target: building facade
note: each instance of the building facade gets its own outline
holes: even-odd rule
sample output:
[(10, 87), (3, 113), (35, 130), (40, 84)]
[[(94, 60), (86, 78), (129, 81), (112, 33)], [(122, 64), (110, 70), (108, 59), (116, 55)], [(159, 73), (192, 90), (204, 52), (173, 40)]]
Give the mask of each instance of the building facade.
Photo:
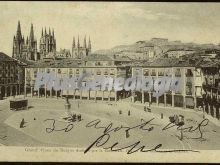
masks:
[(140, 73), (142, 78), (152, 77), (154, 81), (159, 78), (165, 77), (169, 77), (173, 79), (177, 77), (180, 78), (182, 84), (182, 88), (180, 90), (176, 91), (166, 91), (162, 96), (158, 97), (153, 97), (153, 91), (154, 93), (153, 87), (151, 91), (147, 92), (135, 92), (132, 97), (132, 101), (134, 102), (139, 101), (140, 103), (147, 104), (151, 104), (159, 106), (165, 106), (187, 108), (197, 108), (202, 105), (202, 95), (203, 91), (202, 86), (202, 81), (203, 77), (200, 69), (195, 69), (195, 67), (187, 66), (175, 66), (171, 67), (151, 66), (144, 66), (142, 67), (132, 67), (132, 76), (136, 76), (137, 72), (139, 75)]
[(18, 61), (12, 58), (1, 52), (0, 53), (0, 100), (4, 99), (6, 97), (10, 96), (14, 96), (18, 95), (23, 94), (24, 90), (24, 68), (25, 64)]
[(215, 61), (217, 62), (211, 62), (207, 63), (202, 66), (202, 70), (204, 74), (203, 88), (205, 92), (203, 95), (203, 107), (206, 113), (209, 114), (214, 117), (220, 119), (220, 114), (219, 110), (220, 104), (220, 66), (220, 61)]
[[(56, 76), (60, 78), (62, 83), (64, 77), (79, 77), (82, 73), (87, 72), (91, 73), (93, 75), (89, 79), (93, 79), (96, 77), (101, 77), (101, 76), (114, 78), (119, 77), (127, 77), (128, 72), (129, 72), (128, 68), (124, 65), (129, 59), (122, 60), (124, 59), (117, 59), (101, 56), (92, 55), (87, 57), (82, 60), (73, 60), (68, 59), (58, 60), (53, 60), (48, 62), (44, 62), (36, 63), (25, 68), (25, 95), (29, 95), (32, 97), (62, 97), (67, 96), (74, 99), (98, 100), (117, 101), (123, 94), (119, 91), (108, 91), (107, 89), (104, 91), (82, 91), (77, 89), (71, 90), (64, 90), (56, 91), (53, 89), (48, 91), (45, 84), (38, 90), (34, 92), (34, 86), (36, 78), (38, 72), (45, 73), (54, 72)], [(81, 83), (87, 83), (85, 81)]]

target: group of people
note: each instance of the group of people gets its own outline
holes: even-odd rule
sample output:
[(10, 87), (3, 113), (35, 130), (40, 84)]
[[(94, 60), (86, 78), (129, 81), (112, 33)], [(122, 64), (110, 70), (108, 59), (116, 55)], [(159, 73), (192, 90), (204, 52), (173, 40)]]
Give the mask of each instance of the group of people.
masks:
[[(121, 110), (118, 111), (120, 116), (122, 114), (122, 110)], [(130, 109), (128, 112), (128, 116), (132, 115), (131, 114)]]
[(178, 115), (174, 114), (174, 115), (169, 117), (171, 123), (175, 123), (173, 124), (180, 126), (184, 125), (184, 116), (182, 115)]

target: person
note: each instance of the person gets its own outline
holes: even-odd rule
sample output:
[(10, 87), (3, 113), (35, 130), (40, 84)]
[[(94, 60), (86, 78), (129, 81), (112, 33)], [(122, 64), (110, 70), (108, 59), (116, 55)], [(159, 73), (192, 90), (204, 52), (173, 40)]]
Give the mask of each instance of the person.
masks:
[(178, 125), (179, 123), (179, 118), (176, 114), (174, 117), (175, 124)]
[(129, 138), (130, 136), (129, 132), (130, 131), (126, 130), (126, 138)]
[(79, 122), (80, 120), (81, 122), (81, 114), (80, 114), (77, 116)]
[(23, 118), (20, 123), (20, 128), (24, 128), (25, 127), (24, 124), (26, 123), (24, 119), (25, 118)]
[(130, 116), (130, 109), (128, 112), (128, 116)]
[(146, 113), (146, 106), (144, 106), (144, 110)]

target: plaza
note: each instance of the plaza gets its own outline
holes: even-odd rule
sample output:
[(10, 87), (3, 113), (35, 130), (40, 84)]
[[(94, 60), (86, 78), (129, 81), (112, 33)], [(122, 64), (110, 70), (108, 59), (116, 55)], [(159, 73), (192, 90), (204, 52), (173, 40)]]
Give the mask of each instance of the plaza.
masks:
[[(70, 111), (76, 114), (81, 114), (83, 120), (79, 122), (74, 122), (71, 130), (67, 132), (63, 131), (54, 131), (49, 133), (45, 130), (48, 128), (52, 128), (52, 118), (56, 121), (55, 125), (57, 130), (65, 128), (69, 124), (62, 120), (62, 116), (65, 116), (66, 112), (64, 105), (65, 101), (64, 99), (48, 98), (35, 98), (27, 97), (29, 102), (29, 109), (20, 111), (9, 111), (9, 99), (1, 101), (0, 108), (1, 119), (0, 142), (2, 145), (11, 146), (49, 146), (54, 147), (56, 146), (86, 148), (91, 144), (99, 137), (103, 134), (104, 129), (96, 129), (93, 127), (87, 127), (89, 123), (95, 120), (100, 120), (99, 127), (106, 127), (112, 122), (112, 129), (120, 126), (127, 127), (132, 127), (142, 123), (141, 120), (147, 121), (153, 119), (146, 128), (154, 127), (152, 131), (144, 131), (137, 128), (129, 131), (129, 137), (125, 137), (127, 136), (124, 130), (109, 133), (111, 136), (106, 146), (110, 146), (117, 142), (119, 143), (119, 146), (128, 146), (138, 141), (147, 148), (152, 148), (161, 143), (162, 145), (161, 149), (173, 149), (200, 150), (219, 149), (220, 145), (217, 140), (220, 135), (220, 127), (216, 125), (210, 120), (207, 126), (200, 129), (203, 133), (203, 138), (193, 139), (200, 136), (199, 131), (191, 132), (193, 133), (184, 132), (183, 139), (180, 139), (180, 131), (175, 127), (162, 131), (163, 128), (170, 122), (168, 117), (174, 114), (185, 116), (185, 125), (196, 127), (203, 119), (203, 114), (190, 109), (178, 109), (167, 107), (168, 108), (152, 106), (151, 108), (151, 112), (145, 112), (142, 104), (133, 103), (124, 101), (113, 102), (109, 101), (75, 100), (69, 100), (71, 106)], [(19, 126), (22, 119), (26, 122), (24, 128), (20, 128)], [(161, 118), (161, 113), (163, 113), (163, 118)], [(120, 110), (122, 114), (118, 114)], [(130, 115), (127, 114), (130, 110)]]

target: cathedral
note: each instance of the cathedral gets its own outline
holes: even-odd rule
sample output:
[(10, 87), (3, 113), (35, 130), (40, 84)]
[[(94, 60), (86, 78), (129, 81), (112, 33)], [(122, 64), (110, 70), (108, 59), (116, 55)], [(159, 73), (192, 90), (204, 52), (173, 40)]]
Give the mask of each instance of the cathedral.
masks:
[(49, 28), (49, 32), (48, 34), (45, 27), (45, 32), (44, 33), (42, 28), (42, 32), (40, 40), (40, 44), (39, 46), (40, 50), (38, 53), (37, 48), (37, 41), (34, 35), (33, 23), (31, 26), (29, 38), (27, 36), (26, 42), (24, 36), (22, 35), (20, 21), (18, 21), (17, 31), (16, 34), (13, 39), (13, 48), (12, 57), (16, 59), (23, 60), (21, 59), (30, 60), (36, 61), (45, 58), (49, 53), (53, 53), (54, 57), (56, 53), (56, 40), (54, 34), (54, 29), (51, 34), (51, 30)]
[(45, 27), (45, 29), (44, 33), (42, 28), (42, 31), (40, 41), (40, 51), (41, 59), (46, 57), (49, 53), (52, 53), (55, 57), (56, 53), (56, 40), (54, 35), (54, 31), (53, 29), (52, 34), (50, 29), (49, 27), (49, 32), (48, 34)]
[(72, 50), (72, 58), (81, 59), (91, 54), (91, 43), (90, 38), (89, 36), (88, 47), (87, 44), (86, 37), (84, 38), (84, 42), (83, 46), (80, 46), (79, 36), (78, 38), (77, 45), (76, 45), (75, 41), (75, 37), (73, 37)]
[(37, 52), (37, 42), (34, 36), (33, 24), (31, 24), (31, 26), (29, 38), (27, 36), (26, 42), (24, 36), (22, 36), (21, 28), (20, 23), (19, 21), (18, 23), (17, 30), (16, 34), (13, 39), (13, 48), (12, 57), (18, 59), (35, 60), (37, 60), (38, 53)]
[(82, 47), (80, 44), (79, 38), (78, 36), (78, 40), (76, 45), (75, 38), (74, 36), (73, 38), (72, 49), (72, 53), (70, 56), (70, 50), (69, 53), (65, 51), (56, 52), (56, 40), (54, 32), (54, 30), (49, 29), (48, 33), (46, 27), (43, 31), (43, 27), (42, 29), (41, 36), (39, 44), (39, 52), (37, 49), (37, 41), (34, 35), (34, 31), (33, 24), (31, 24), (30, 34), (25, 41), (24, 35), (22, 35), (20, 21), (18, 21), (17, 31), (16, 34), (13, 39), (13, 48), (12, 57), (19, 60), (30, 60), (35, 61), (47, 58), (61, 58), (59, 57), (65, 58), (69, 58), (82, 59), (87, 56), (91, 54), (91, 45), (90, 36), (87, 43), (86, 37), (85, 35), (84, 41)]

